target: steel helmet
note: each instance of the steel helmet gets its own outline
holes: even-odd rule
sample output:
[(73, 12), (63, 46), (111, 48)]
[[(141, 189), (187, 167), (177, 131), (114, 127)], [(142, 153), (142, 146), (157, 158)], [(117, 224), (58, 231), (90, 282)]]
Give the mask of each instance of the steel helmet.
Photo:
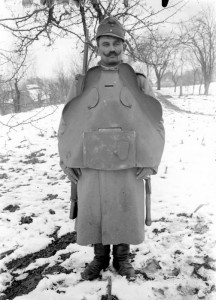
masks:
[(96, 39), (97, 39), (102, 36), (110, 36), (117, 37), (123, 40), (124, 42), (125, 38), (125, 31), (124, 29), (118, 20), (113, 17), (106, 17), (108, 18), (103, 19), (99, 25), (97, 31), (96, 35)]

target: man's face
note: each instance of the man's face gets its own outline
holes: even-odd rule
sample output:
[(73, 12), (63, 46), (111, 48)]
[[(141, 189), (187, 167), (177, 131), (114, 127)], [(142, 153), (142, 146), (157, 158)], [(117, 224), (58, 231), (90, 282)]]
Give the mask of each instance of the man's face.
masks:
[(112, 66), (116, 65), (121, 62), (124, 49), (125, 48), (123, 40), (122, 40), (119, 38), (117, 38), (109, 36), (102, 36), (99, 38), (97, 52), (101, 59), (102, 64), (106, 66)]

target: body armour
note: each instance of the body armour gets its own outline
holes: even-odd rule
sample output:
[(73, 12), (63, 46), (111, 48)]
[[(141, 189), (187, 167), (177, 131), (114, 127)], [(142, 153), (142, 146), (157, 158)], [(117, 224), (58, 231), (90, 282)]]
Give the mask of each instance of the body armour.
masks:
[(134, 167), (148, 167), (153, 168), (157, 173), (157, 168), (160, 162), (164, 146), (164, 130), (162, 116), (162, 107), (158, 100), (143, 93), (138, 86), (136, 74), (132, 68), (128, 64), (122, 63), (117, 70), (104, 70), (100, 65), (89, 70), (86, 75), (83, 92), (80, 96), (74, 98), (66, 104), (62, 112), (62, 116), (65, 126), (59, 137), (59, 150), (60, 156), (66, 166), (73, 168), (89, 168), (101, 170), (115, 170), (126, 169)]

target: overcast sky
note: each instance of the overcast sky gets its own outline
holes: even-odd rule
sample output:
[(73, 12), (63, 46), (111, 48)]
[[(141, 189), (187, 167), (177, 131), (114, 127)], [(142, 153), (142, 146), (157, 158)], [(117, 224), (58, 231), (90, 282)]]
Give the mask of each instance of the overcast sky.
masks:
[[(73, 62), (77, 62), (81, 57), (78, 50), (77, 52), (73, 41), (69, 39), (64, 39), (56, 42), (54, 46), (48, 48), (43, 46), (38, 43), (34, 48), (32, 52), (32, 57), (35, 61), (33, 71), (33, 73), (36, 73), (40, 76), (52, 76), (56, 69), (62, 68), (65, 69), (71, 69)], [(201, 6), (209, 5), (215, 8), (216, 12), (216, 0), (185, 0), (186, 5), (173, 17), (172, 21), (176, 22), (182, 19), (186, 20), (195, 14), (200, 10)], [(162, 10), (162, 0), (146, 0), (146, 3), (150, 6), (155, 10)], [(8, 39), (8, 35), (0, 29), (0, 48), (4, 48), (5, 44)], [(0, 18), (7, 17), (8, 15), (7, 9), (5, 7), (4, 0), (1, 0), (0, 7)], [(169, 7), (178, 0), (170, 0), (167, 6), (168, 10), (164, 13), (169, 14), (171, 13)], [(21, 0), (16, 0), (16, 9), (22, 11), (23, 9), (21, 4)], [(6, 0), (9, 2), (13, 2), (15, 0)], [(170, 23), (168, 26), (172, 26)], [(161, 18), (163, 16), (160, 14)]]

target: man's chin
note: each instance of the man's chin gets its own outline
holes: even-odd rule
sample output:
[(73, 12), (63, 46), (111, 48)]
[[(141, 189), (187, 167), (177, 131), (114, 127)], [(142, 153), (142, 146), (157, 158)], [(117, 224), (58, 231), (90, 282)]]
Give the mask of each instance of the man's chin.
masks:
[(110, 58), (108, 61), (108, 64), (111, 65), (116, 65), (120, 63), (121, 62), (117, 59), (113, 57), (114, 58)]

